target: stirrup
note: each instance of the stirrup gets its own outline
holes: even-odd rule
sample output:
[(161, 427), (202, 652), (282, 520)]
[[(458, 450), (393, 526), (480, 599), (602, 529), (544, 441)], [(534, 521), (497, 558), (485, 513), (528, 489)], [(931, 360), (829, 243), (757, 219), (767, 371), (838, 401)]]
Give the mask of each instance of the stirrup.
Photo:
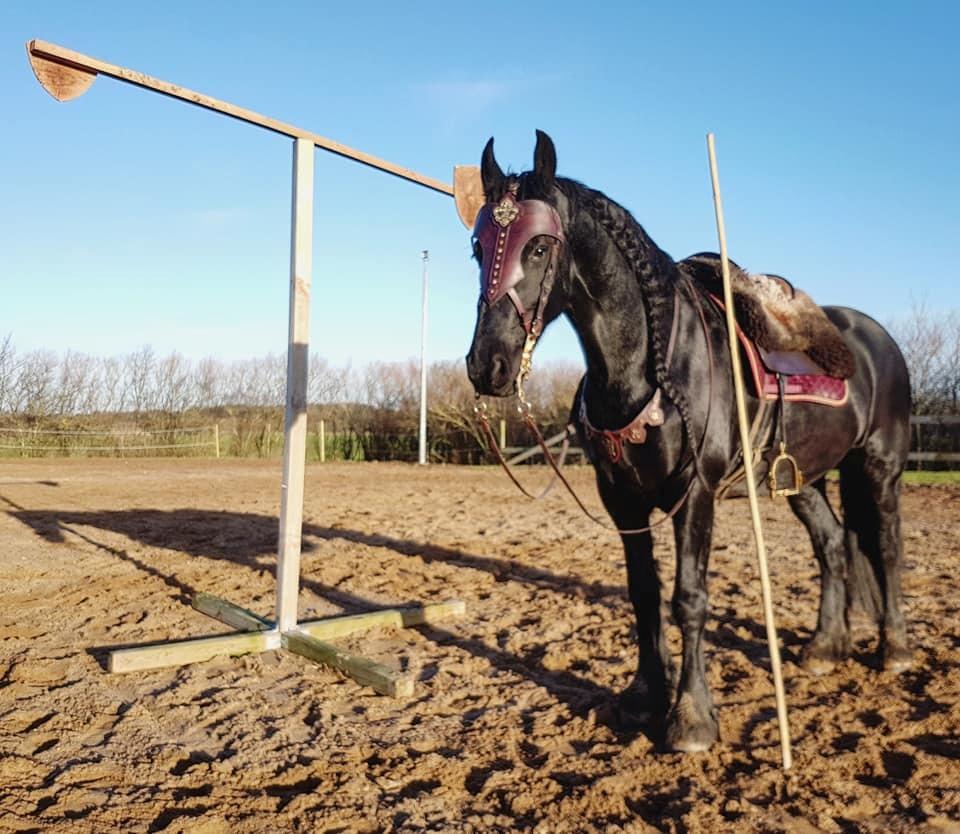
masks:
[[(781, 442), (779, 448), (779, 454), (771, 463), (768, 475), (768, 483), (771, 497), (785, 497), (798, 494), (803, 486), (804, 478), (795, 458), (786, 452), (785, 444)], [(779, 487), (778, 471), (785, 465), (788, 467), (792, 476), (792, 486)]]

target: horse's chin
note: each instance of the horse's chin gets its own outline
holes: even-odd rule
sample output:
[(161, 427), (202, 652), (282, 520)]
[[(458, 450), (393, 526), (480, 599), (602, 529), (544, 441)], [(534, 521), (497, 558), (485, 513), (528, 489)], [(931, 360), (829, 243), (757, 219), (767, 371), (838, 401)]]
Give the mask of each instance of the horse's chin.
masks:
[(497, 398), (506, 398), (512, 396), (516, 393), (516, 383), (514, 379), (497, 387), (495, 387), (488, 383), (484, 383), (479, 385), (474, 384), (475, 393), (480, 396), (489, 396)]

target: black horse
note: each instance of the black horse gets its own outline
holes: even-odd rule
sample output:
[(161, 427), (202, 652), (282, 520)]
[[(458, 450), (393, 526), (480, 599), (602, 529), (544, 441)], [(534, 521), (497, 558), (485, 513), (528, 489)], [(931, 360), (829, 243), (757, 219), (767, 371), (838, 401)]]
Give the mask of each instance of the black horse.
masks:
[[(486, 202), (475, 228), (474, 253), (481, 266), (482, 291), (467, 368), (476, 393), (504, 397), (515, 392), (524, 352), (529, 353), (542, 327), (564, 313), (578, 334), (588, 367), (571, 412), (584, 446), (591, 450), (601, 499), (619, 530), (645, 528), (655, 507), (671, 512), (677, 555), (672, 611), (683, 636), (682, 667), (677, 681), (665, 638), (651, 532), (622, 536), (626, 557), (629, 595), (636, 613), (639, 655), (637, 678), (620, 697), (621, 714), (628, 720), (660, 722), (668, 750), (703, 751), (719, 738), (715, 710), (705, 677), (703, 634), (708, 607), (706, 582), (717, 488), (742, 462), (725, 322), (720, 308), (706, 299), (704, 287), (654, 243), (629, 212), (602, 194), (573, 180), (555, 177), (556, 155), (551, 138), (538, 130), (533, 171), (506, 176), (494, 158), (492, 138), (482, 154), (481, 175)], [(909, 447), (910, 390), (907, 369), (899, 349), (885, 330), (868, 316), (849, 308), (824, 308), (852, 353), (853, 371), (843, 407), (790, 402), (782, 425), (772, 408), (759, 430), (768, 443), (780, 428), (808, 483), (788, 502), (808, 530), (821, 573), (821, 597), (817, 628), (803, 655), (805, 666), (821, 674), (851, 654), (849, 611), (856, 601), (877, 620), (884, 667), (900, 672), (912, 659), (901, 609), (899, 486)], [(599, 430), (624, 427), (646, 410), (646, 427), (611, 453), (598, 442)], [(843, 518), (838, 519), (827, 499), (824, 474), (838, 468)], [(748, 391), (748, 409), (755, 415), (760, 401)], [(760, 477), (770, 463), (770, 454), (755, 469)]]

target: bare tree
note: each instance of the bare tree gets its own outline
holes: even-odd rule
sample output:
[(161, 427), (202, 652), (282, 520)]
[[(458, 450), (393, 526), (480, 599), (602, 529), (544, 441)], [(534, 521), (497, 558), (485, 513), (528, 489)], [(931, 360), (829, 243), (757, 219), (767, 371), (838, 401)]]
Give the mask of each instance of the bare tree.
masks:
[(155, 357), (152, 347), (145, 345), (136, 351), (124, 357), (123, 364), (125, 387), (125, 399), (130, 408), (137, 413), (141, 413), (151, 410), (155, 407), (155, 397), (151, 386), (154, 376)]
[(124, 361), (117, 357), (107, 357), (99, 360), (99, 367), (97, 377), (99, 381), (99, 386), (97, 404), (95, 410), (106, 412), (120, 412), (126, 409), (128, 388), (124, 379)]
[(191, 394), (191, 367), (181, 354), (174, 352), (154, 364), (155, 380), (153, 387), (155, 392), (155, 402), (158, 409), (170, 415), (181, 414), (194, 404)]
[(199, 361), (193, 373), (194, 398), (199, 407), (219, 407), (225, 405), (224, 392), (224, 385), (226, 378), (224, 363), (210, 356)]
[(56, 411), (55, 381), (58, 362), (55, 353), (40, 350), (26, 354), (20, 364), (16, 385), (18, 395), (14, 409), (34, 416), (48, 416)]
[(933, 414), (956, 411), (960, 374), (960, 316), (957, 311), (930, 311), (924, 302), (916, 302), (906, 316), (891, 323), (890, 328), (902, 351), (910, 373), (914, 413)]
[(0, 344), (0, 412), (11, 412), (16, 410), (14, 403), (14, 394), (19, 373), (19, 366), (15, 348), (12, 341), (12, 334), (7, 334)]

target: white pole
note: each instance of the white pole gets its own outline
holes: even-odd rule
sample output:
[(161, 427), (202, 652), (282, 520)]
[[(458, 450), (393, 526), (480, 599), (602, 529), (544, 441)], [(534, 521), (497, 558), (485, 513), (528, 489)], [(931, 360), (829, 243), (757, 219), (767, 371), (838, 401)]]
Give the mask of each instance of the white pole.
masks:
[(307, 395), (309, 332), (309, 307), (312, 267), (314, 148), (312, 141), (298, 137), (294, 142), (293, 167), (291, 261), (285, 424), (277, 578), (277, 626), (281, 632), (288, 632), (297, 626), (307, 422)]
[(426, 352), (428, 317), (428, 267), (429, 255), (428, 250), (422, 250), (423, 270), (422, 285), (421, 361), (420, 376), (420, 403), (419, 426), (419, 464), (427, 465), (427, 357)]
[(768, 646), (773, 676), (780, 735), (783, 770), (789, 770), (792, 765), (791, 743), (778, 640), (775, 623), (765, 546), (757, 496), (744, 394), (743, 378), (736, 330), (722, 206), (713, 133), (708, 133), (707, 138), (708, 151), (720, 250), (724, 297), (729, 349), (732, 366), (741, 445), (761, 582), (762, 599)]

